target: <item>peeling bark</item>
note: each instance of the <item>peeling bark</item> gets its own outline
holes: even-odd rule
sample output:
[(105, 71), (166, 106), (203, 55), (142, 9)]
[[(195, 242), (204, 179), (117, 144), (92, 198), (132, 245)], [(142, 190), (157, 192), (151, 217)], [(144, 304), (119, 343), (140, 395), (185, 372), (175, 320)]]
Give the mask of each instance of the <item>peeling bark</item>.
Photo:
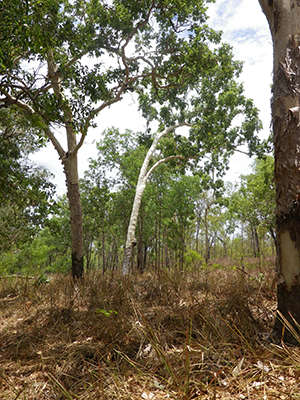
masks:
[[(276, 206), (276, 223), (278, 248), (277, 265), (279, 274), (277, 291), (278, 299), (278, 310), (282, 315), (293, 327), (299, 334), (300, 312), (300, 182), (300, 0), (259, 0), (263, 10), (268, 20), (273, 39), (274, 57), (274, 82), (273, 89), (272, 112), (275, 158)], [(278, 317), (275, 324), (275, 332), (280, 338), (290, 342), (295, 342), (295, 338), (284, 328), (280, 317)]]

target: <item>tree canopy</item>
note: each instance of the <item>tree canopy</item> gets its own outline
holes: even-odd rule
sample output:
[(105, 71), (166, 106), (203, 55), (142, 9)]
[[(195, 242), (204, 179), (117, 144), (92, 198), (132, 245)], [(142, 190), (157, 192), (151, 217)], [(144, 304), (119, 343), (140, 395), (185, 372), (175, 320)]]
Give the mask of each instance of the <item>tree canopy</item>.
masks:
[(54, 185), (49, 182), (50, 175), (48, 171), (34, 166), (28, 159), (27, 155), (38, 149), (42, 143), (35, 142), (33, 135), (34, 133), (24, 118), (14, 111), (0, 110), (0, 220), (0, 231), (1, 241), (0, 250), (8, 249), (29, 238), (44, 225), (47, 219), (53, 205), (52, 197), (54, 193)]
[[(70, 211), (73, 276), (80, 277), (83, 272), (83, 228), (79, 189), (77, 153), (83, 144), (90, 128), (101, 123), (101, 111), (124, 99), (126, 93), (135, 93), (141, 112), (147, 120), (151, 140), (154, 132), (160, 132), (166, 129), (172, 134), (172, 127), (178, 124), (186, 124), (191, 127), (186, 138), (176, 134), (168, 143), (170, 155), (180, 155), (190, 159), (190, 166), (199, 167), (199, 160), (203, 160), (200, 168), (207, 173), (212, 166), (221, 177), (235, 148), (244, 143), (248, 143), (250, 154), (261, 149), (256, 133), (261, 127), (258, 117), (258, 111), (251, 100), (244, 95), (242, 85), (237, 82), (242, 65), (234, 60), (231, 47), (222, 42), (221, 34), (209, 28), (206, 11), (209, 1), (200, 0), (141, 0), (134, 2), (126, 0), (103, 1), (97, 0), (82, 1), (58, 0), (33, 0), (12, 2), (5, 0), (1, 9), (0, 31), (5, 43), (0, 55), (0, 108), (14, 107), (24, 114), (32, 126), (38, 128), (38, 138), (44, 137), (52, 143), (61, 160), (66, 179)], [(66, 145), (59, 134), (63, 128), (65, 132)]]

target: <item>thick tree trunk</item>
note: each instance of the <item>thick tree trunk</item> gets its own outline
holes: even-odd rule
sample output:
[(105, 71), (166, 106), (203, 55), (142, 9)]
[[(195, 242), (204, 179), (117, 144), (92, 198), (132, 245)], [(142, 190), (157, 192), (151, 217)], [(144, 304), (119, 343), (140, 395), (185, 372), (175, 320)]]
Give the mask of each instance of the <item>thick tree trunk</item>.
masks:
[(69, 204), (70, 213), (71, 235), (72, 263), (72, 275), (74, 279), (82, 278), (83, 274), (83, 254), (84, 250), (83, 243), (83, 226), (81, 204), (80, 199), (79, 184), (77, 164), (77, 154), (71, 154), (73, 155), (64, 160), (64, 169), (66, 177), (67, 193)]
[(54, 147), (58, 153), (62, 161), (66, 178), (67, 191), (67, 195), (69, 203), (70, 214), (71, 234), (72, 264), (72, 275), (74, 279), (82, 278), (83, 274), (83, 256), (84, 252), (83, 233), (83, 223), (79, 188), (78, 165), (78, 152), (79, 148), (76, 141), (76, 133), (74, 129), (72, 110), (68, 101), (61, 87), (60, 81), (60, 77), (58, 73), (58, 66), (55, 61), (53, 49), (49, 49), (47, 58), (48, 68), (48, 75), (51, 81), (52, 87), (57, 99), (61, 104), (61, 109), (66, 132), (68, 152), (65, 152), (60, 144), (52, 133), (48, 125), (45, 129), (45, 133), (51, 141)]
[(272, 108), (272, 114), (274, 137), (275, 157), (276, 207), (276, 219), (278, 250), (278, 256), (277, 263), (279, 275), (277, 291), (278, 295), (278, 309), (280, 313), (275, 323), (275, 332), (289, 342), (295, 342), (294, 338), (282, 324), (280, 314), (291, 324), (299, 334), (300, 314), (300, 197), (300, 85), (300, 0), (259, 0), (263, 10), (268, 20), (273, 39), (274, 55), (274, 78)]

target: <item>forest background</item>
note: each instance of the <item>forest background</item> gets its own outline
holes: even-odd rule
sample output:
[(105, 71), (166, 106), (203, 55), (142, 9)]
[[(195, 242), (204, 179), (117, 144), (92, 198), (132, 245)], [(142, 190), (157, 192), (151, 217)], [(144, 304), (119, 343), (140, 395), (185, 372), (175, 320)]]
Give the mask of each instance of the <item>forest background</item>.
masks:
[[(111, 106), (111, 111), (87, 137), (87, 141), (79, 154), (81, 203), (83, 214), (83, 237), (84, 275), (70, 277), (72, 253), (70, 220), (74, 222), (74, 214), (70, 216), (71, 187), (77, 183), (73, 173), (68, 176), (68, 197), (60, 190), (56, 194), (51, 171), (57, 173), (60, 162), (66, 167), (74, 141), (68, 151), (61, 151), (49, 129), (64, 122), (68, 135), (80, 126), (83, 140), (86, 133), (80, 119), (90, 121), (89, 106), (83, 101), (83, 112), (78, 106), (83, 99), (76, 90), (84, 88), (95, 103), (103, 95), (107, 105), (112, 98), (98, 74), (96, 85), (100, 92), (94, 91), (93, 78), (84, 68), (67, 72), (70, 65), (62, 51), (75, 52), (73, 47), (40, 52), (39, 43), (47, 44), (37, 23), (37, 43), (26, 39), (21, 43), (47, 62), (48, 74), (38, 71), (31, 76), (27, 69), (1, 78), (0, 196), (0, 247), (1, 367), (0, 381), (3, 399), (60, 399), (236, 399), (299, 398), (299, 351), (272, 337), (276, 306), (275, 258), (278, 244), (275, 232), (274, 164), (269, 142), (260, 142), (269, 136), (268, 102), (270, 90), (268, 79), (260, 80), (254, 63), (271, 48), (269, 35), (257, 26), (266, 25), (259, 6), (235, 1), (221, 1), (211, 8), (214, 27), (226, 27), (225, 39), (237, 43), (233, 60), (230, 47), (220, 44), (220, 37), (204, 26), (203, 33), (214, 45), (201, 48), (210, 61), (199, 67), (204, 74), (203, 79), (187, 73), (192, 90), (185, 99), (191, 108), (186, 110), (177, 81), (185, 77), (180, 66), (185, 59), (171, 53), (172, 64), (159, 57), (164, 67), (158, 70), (176, 86), (171, 99), (161, 89), (168, 89), (163, 78), (157, 78), (155, 65), (151, 74), (146, 69), (142, 75), (143, 89), (148, 96), (138, 98), (142, 110), (149, 118), (141, 123), (134, 109), (137, 99), (131, 92), (138, 88), (128, 78), (129, 72), (139, 70), (131, 57), (113, 47), (105, 49), (119, 56), (124, 69), (107, 75), (122, 90), (130, 92), (123, 104)], [(149, 161), (151, 173), (145, 185), (136, 221), (134, 241), (130, 242), (130, 270), (122, 268), (125, 245), (140, 171), (155, 138), (165, 131)], [(194, 39), (202, 36), (190, 35), (191, 53), (185, 53), (185, 36), (180, 36), (180, 25), (190, 10), (198, 17), (196, 7), (186, 8), (186, 4), (201, 7), (202, 2), (176, 1), (182, 20), (160, 18), (167, 35), (174, 29), (178, 35), (167, 37), (180, 46), (185, 56), (190, 56), (189, 68), (196, 67)], [(117, 32), (122, 21), (121, 37), (128, 35), (126, 7), (143, 18), (148, 16), (126, 0), (113, 2), (117, 6), (124, 4), (110, 21), (108, 8), (88, 9), (96, 19), (103, 12), (103, 21)], [(47, 11), (45, 21), (61, 9), (51, 6), (57, 0), (34, 0), (38, 17), (29, 12), (27, 16), (34, 26), (45, 5)], [(20, 48), (12, 41), (0, 55), (12, 71), (19, 57), (8, 59)], [(228, 170), (230, 158), (236, 150), (240, 168), (233, 184), (224, 177)], [(242, 75), (238, 61), (244, 42), (251, 43), (250, 60)], [(264, 127), (263, 132), (255, 105), (250, 99), (252, 90), (265, 96), (261, 104)], [(69, 76), (67, 95), (73, 90), (74, 100), (69, 107), (61, 91), (61, 76)], [(55, 158), (55, 168), (51, 165), (45, 137), (53, 141), (60, 156)], [(286, 331), (299, 344), (299, 337), (287, 321), (281, 319), (282, 340)], [(170, 103), (171, 108), (151, 108), (154, 97)], [(77, 26), (65, 24), (61, 29), (71, 41)], [(83, 49), (87, 32), (83, 27), (74, 46)], [(254, 156), (250, 170), (241, 165), (241, 157)], [(28, 32), (26, 24), (15, 27), (12, 19), (13, 32)], [(231, 16), (242, 29), (230, 32)], [(197, 101), (193, 96), (199, 87), (206, 96)], [(205, 120), (204, 128), (197, 121), (193, 107)], [(10, 25), (3, 23), (2, 32), (11, 34)], [(35, 167), (31, 161), (42, 156), (44, 161)], [(162, 37), (158, 37), (164, 52), (169, 50)], [(7, 3), (7, 9), (19, 13), (12, 3)], [(63, 132), (55, 131), (64, 146)], [(84, 10), (84, 2), (77, 1), (78, 10)], [(125, 123), (121, 117), (123, 106), (126, 111)], [(56, 62), (62, 62), (63, 69), (56, 69)], [(240, 84), (241, 80), (245, 82), (245, 96)], [(70, 123), (71, 111), (77, 123)], [(180, 124), (188, 125), (182, 130), (176, 128)], [(36, 87), (43, 78), (46, 84)], [(132, 127), (128, 121), (139, 122)]]
[[(139, 152), (140, 160), (143, 156), (143, 140), (142, 136), (147, 132), (147, 122), (138, 111), (137, 97), (129, 93), (122, 103), (113, 105), (102, 114), (97, 127), (91, 129), (83, 150), (79, 155), (79, 173), (86, 182), (82, 184), (83, 198), (90, 199), (85, 201), (89, 208), (89, 219), (85, 223), (85, 252), (88, 267), (92, 258), (95, 265), (96, 259), (99, 268), (101, 257), (104, 269), (115, 261), (109, 261), (112, 253), (119, 261), (122, 257), (122, 247), (127, 228), (140, 164), (135, 153)], [(171, 225), (175, 231), (183, 229), (181, 233), (174, 233), (173, 243), (181, 244), (180, 257), (180, 264), (183, 265), (185, 253), (191, 251), (200, 252), (199, 259), (208, 262), (212, 248), (223, 247), (223, 251), (216, 250), (214, 258), (226, 257), (228, 253), (228, 244), (239, 241), (252, 249), (246, 252), (248, 256), (256, 256), (260, 254), (260, 248), (269, 247), (266, 255), (274, 255), (273, 238), (265, 245), (271, 230), (268, 226), (264, 232), (257, 233), (264, 217), (258, 215), (250, 228), (247, 221), (226, 221), (227, 228), (220, 221), (225, 218), (232, 219), (243, 212), (236, 209), (235, 217), (233, 211), (227, 210), (225, 204), (233, 203), (229, 199), (233, 191), (241, 189), (227, 186), (225, 197), (220, 203), (221, 192), (212, 190), (205, 194), (203, 188), (208, 187), (207, 180), (217, 180), (217, 187), (222, 182), (216, 177), (217, 171), (210, 170), (210, 177), (196, 179), (191, 176), (179, 178), (174, 170), (174, 164), (170, 164), (168, 176), (163, 177), (168, 166), (160, 167), (156, 174), (163, 174), (160, 178), (153, 177), (152, 187), (159, 188), (154, 179), (166, 180), (161, 185), (170, 196), (169, 200), (161, 200), (160, 208), (167, 210), (169, 206), (166, 202), (172, 202), (172, 196), (177, 208), (179, 197), (184, 204), (183, 193), (189, 193), (183, 207), (191, 209), (184, 211), (185, 223), (176, 213), (175, 209), (160, 217), (157, 223), (156, 216), (149, 214), (148, 208), (156, 208), (148, 204), (145, 198), (138, 224), (139, 228), (137, 252), (138, 263), (146, 264), (148, 254), (155, 254), (154, 258), (169, 258), (167, 247), (160, 236), (166, 237)], [(212, 24), (218, 29), (225, 28), (225, 39), (234, 45), (234, 54), (243, 55), (245, 64), (239, 80), (245, 85), (245, 94), (249, 93), (255, 99), (262, 109), (260, 113), (264, 129), (259, 135), (265, 139), (269, 133), (270, 114), (266, 94), (270, 89), (267, 79), (257, 82), (258, 70), (264, 69), (269, 70), (265, 75), (270, 77), (270, 59), (266, 62), (267, 55), (271, 47), (270, 39), (263, 15), (259, 12), (259, 4), (227, 3), (210, 4), (209, 12)], [(65, 184), (57, 154), (48, 145), (47, 148), (30, 153), (30, 159), (40, 160), (39, 167), (49, 167), (49, 171), (54, 174), (59, 194), (64, 192)], [(236, 182), (240, 177), (240, 171), (249, 171), (249, 159), (246, 148), (240, 147), (243, 151), (236, 153), (231, 161), (230, 177)], [(65, 259), (63, 270), (67, 270), (68, 248), (68, 223), (61, 218), (60, 222), (55, 221), (61, 228), (56, 227), (56, 234), (59, 230), (62, 238), (55, 238), (53, 242), (66, 243), (60, 250)], [(261, 17), (255, 19), (256, 26), (249, 29), (249, 19), (239, 17), (257, 13)], [(218, 227), (208, 228), (215, 218), (214, 214), (219, 214), (220, 220), (212, 223), (220, 224), (226, 233), (217, 232)], [(112, 224), (112, 215), (115, 209), (123, 209), (123, 217)], [(11, 235), (6, 232), (6, 241), (13, 245), (19, 234), (14, 231)], [(179, 180), (184, 178), (183, 188), (171, 189), (172, 179), (179, 185)], [(69, 213), (62, 197), (56, 204), (65, 209), (59, 213)], [(103, 129), (105, 125), (113, 131), (110, 144), (108, 137), (109, 133)], [(121, 135), (129, 137), (118, 142), (118, 135), (114, 128), (119, 129)], [(48, 259), (38, 263), (42, 270), (49, 264)], [(155, 193), (149, 202), (157, 203), (154, 197), (163, 197), (162, 193)], [(199, 195), (193, 195), (194, 190), (187, 185), (198, 187)], [(145, 210), (151, 226), (145, 227)], [(98, 200), (93, 190), (92, 185), (98, 186)], [(256, 204), (258, 199), (250, 199), (251, 195), (249, 192), (249, 204)], [(115, 153), (108, 156), (107, 147), (114, 149)], [(137, 129), (136, 134), (127, 132), (133, 126)], [(84, 174), (84, 167), (87, 163), (91, 171)], [(179, 262), (178, 249), (176, 249), (175, 263)], [(261, 187), (261, 202), (266, 187)], [(243, 183), (239, 183), (246, 191), (245, 178)], [(274, 190), (273, 184), (269, 181), (270, 191)], [(113, 224), (117, 233), (110, 232)], [(166, 222), (169, 227), (163, 227), (163, 218)], [(193, 242), (187, 243), (186, 234)], [(3, 264), (8, 265), (5, 256)], [(134, 134), (138, 138), (134, 144)], [(271, 204), (270, 213), (275, 208)], [(63, 132), (60, 139), (64, 142)], [(259, 172), (255, 166), (253, 172)], [(130, 167), (133, 171), (124, 171)], [(54, 217), (49, 225), (54, 224)], [(259, 244), (259, 239), (263, 241), (262, 245)], [(50, 182), (54, 178), (49, 175)], [(264, 200), (269, 201), (270, 195)], [(104, 202), (108, 209), (104, 209)], [(208, 232), (211, 228), (215, 232)], [(107, 232), (104, 226), (109, 227)], [(97, 210), (102, 215), (97, 215)], [(87, 216), (87, 210), (83, 213)], [(23, 260), (23, 254), (19, 255)], [(120, 190), (122, 184), (124, 189)], [(145, 268), (142, 264), (141, 269)]]

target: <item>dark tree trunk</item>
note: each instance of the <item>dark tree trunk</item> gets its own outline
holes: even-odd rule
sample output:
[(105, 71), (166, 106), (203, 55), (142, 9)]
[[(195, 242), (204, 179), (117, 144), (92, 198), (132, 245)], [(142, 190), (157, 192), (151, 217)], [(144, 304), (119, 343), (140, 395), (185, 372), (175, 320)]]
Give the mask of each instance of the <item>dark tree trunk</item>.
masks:
[(256, 226), (252, 227), (253, 244), (254, 256), (256, 257), (260, 257), (260, 252), (261, 254), (260, 247), (259, 239), (256, 227), (254, 227)]
[(138, 271), (142, 273), (144, 269), (143, 260), (144, 260), (143, 251), (144, 248), (142, 239), (139, 235), (137, 246), (137, 267)]
[(106, 231), (102, 230), (102, 241), (101, 245), (102, 259), (102, 264), (103, 274), (106, 270), (106, 263), (105, 246), (106, 241), (105, 238), (105, 232)]
[(276, 255), (278, 258), (278, 242), (276, 233), (273, 228), (274, 227), (270, 227), (269, 231), (273, 241), (275, 249)]
[(274, 66), (273, 71), (274, 77), (272, 107), (272, 113), (275, 155), (276, 208), (276, 222), (278, 246), (277, 264), (279, 273), (277, 290), (278, 298), (278, 308), (279, 314), (275, 324), (275, 333), (283, 339), (290, 342), (296, 342), (295, 338), (282, 323), (281, 314), (292, 326), (294, 330), (300, 334), (299, 326), (300, 322), (300, 202), (300, 101), (300, 0), (258, 0), (268, 20), (273, 40), (274, 56)]

